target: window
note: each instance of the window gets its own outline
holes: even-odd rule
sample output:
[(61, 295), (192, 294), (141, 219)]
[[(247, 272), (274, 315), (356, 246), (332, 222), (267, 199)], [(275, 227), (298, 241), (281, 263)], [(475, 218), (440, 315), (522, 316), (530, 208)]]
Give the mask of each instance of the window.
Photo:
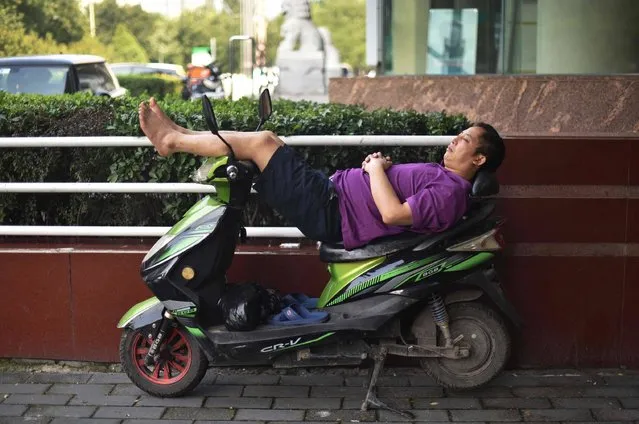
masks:
[(0, 67), (0, 90), (16, 94), (24, 93), (37, 94), (64, 94), (67, 81), (68, 67), (64, 66), (34, 66), (16, 65), (14, 66), (6, 66)]
[(499, 69), (499, 54), (501, 46), (501, 30), (502, 0), (432, 0), (429, 12), (428, 35), (427, 68), (427, 74), (456, 74), (461, 75), (491, 73), (497, 73)]
[(116, 82), (104, 63), (96, 63), (92, 64), (86, 64), (76, 65), (76, 69), (79, 82), (79, 91), (89, 90), (94, 93), (105, 92), (110, 92), (116, 89)]
[(382, 19), (379, 24), (382, 36), (383, 73), (406, 74), (433, 74), (456, 75), (491, 74), (610, 74), (639, 72), (639, 1), (630, 0), (393, 0), (380, 0), (382, 5)]

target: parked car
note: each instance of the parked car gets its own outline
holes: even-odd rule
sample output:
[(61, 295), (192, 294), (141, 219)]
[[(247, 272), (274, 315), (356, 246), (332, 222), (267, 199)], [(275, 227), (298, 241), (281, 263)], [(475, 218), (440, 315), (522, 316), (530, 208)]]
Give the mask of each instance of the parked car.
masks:
[(12, 93), (59, 94), (89, 91), (94, 94), (115, 97), (123, 96), (127, 91), (119, 85), (117, 78), (108, 67), (104, 58), (91, 55), (43, 55), (39, 56), (23, 56), (0, 58), (0, 90)]
[(114, 74), (119, 75), (144, 74), (159, 74), (176, 76), (183, 79), (187, 76), (183, 66), (175, 64), (163, 63), (114, 63), (109, 65)]

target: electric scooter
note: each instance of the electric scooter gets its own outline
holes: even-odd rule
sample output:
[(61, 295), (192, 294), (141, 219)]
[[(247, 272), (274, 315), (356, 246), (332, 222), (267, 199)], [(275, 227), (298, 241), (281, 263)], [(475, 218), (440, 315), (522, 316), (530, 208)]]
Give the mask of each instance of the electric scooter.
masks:
[[(259, 171), (253, 163), (236, 159), (232, 149), (220, 134), (209, 98), (202, 97), (203, 111), (209, 129), (229, 147), (229, 156), (207, 159), (195, 174), (194, 180), (216, 185), (216, 194), (202, 197), (151, 249), (142, 261), (141, 276), (155, 296), (132, 307), (120, 320), (118, 327), (124, 329), (120, 345), (120, 358), (124, 370), (137, 386), (152, 395), (163, 397), (182, 396), (197, 386), (210, 366), (271, 365), (278, 368), (336, 366), (356, 366), (372, 360), (366, 396), (361, 410), (371, 407), (385, 408), (411, 418), (410, 413), (393, 408), (376, 398), (376, 383), (388, 355), (417, 358), (424, 370), (443, 386), (455, 389), (471, 389), (487, 383), (502, 371), (509, 357), (512, 330), (521, 324), (520, 318), (503, 293), (492, 260), (504, 246), (499, 232), (504, 220), (493, 216), (494, 202), (490, 197), (500, 190), (494, 174), (479, 171), (473, 183), (471, 207), (459, 224), (443, 233), (426, 235), (407, 233), (374, 241), (363, 247), (349, 250), (338, 244), (321, 244), (319, 256), (328, 266), (330, 277), (317, 303), (317, 310), (328, 313), (328, 321), (282, 326), (263, 322), (251, 331), (229, 331), (223, 323), (218, 302), (227, 288), (226, 272), (231, 263), (238, 240), (245, 236), (241, 221), (241, 213), (249, 198), (253, 181)], [(271, 115), (271, 100), (268, 90), (263, 91), (259, 103), (259, 129)]]

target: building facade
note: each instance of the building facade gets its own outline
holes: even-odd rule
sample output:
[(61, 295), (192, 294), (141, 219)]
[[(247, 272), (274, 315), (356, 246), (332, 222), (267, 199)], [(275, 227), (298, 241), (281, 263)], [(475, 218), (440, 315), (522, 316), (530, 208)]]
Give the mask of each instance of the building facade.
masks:
[(409, 75), (540, 74), (622, 74), (639, 72), (639, 1), (633, 0), (367, 0), (367, 62), (386, 75)]

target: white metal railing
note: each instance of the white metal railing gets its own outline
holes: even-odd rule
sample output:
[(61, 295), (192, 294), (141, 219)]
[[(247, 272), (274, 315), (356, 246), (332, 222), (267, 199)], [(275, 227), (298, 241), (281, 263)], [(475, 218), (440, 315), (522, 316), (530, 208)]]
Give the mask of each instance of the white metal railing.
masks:
[[(310, 136), (299, 136), (279, 137), (287, 144), (293, 146), (333, 146), (337, 145), (344, 146), (439, 146), (448, 145), (454, 136), (419, 136), (387, 135), (312, 135)], [(107, 136), (99, 137), (0, 137), (0, 148), (33, 147), (152, 147), (151, 143), (147, 137)]]
[[(85, 182), (69, 183), (6, 183), (0, 183), (0, 193), (215, 193), (215, 186), (193, 183), (89, 183)], [(0, 225), (0, 236), (61, 236), (152, 237), (164, 235), (171, 227), (89, 226), (22, 226)], [(355, 136), (299, 136), (281, 137), (286, 144), (296, 146), (445, 146), (452, 140), (454, 136), (401, 136), (395, 135)], [(0, 137), (0, 148), (71, 147), (152, 147), (147, 137), (129, 137), (107, 136), (98, 137)], [(296, 227), (246, 227), (248, 237), (293, 238), (305, 237)]]

